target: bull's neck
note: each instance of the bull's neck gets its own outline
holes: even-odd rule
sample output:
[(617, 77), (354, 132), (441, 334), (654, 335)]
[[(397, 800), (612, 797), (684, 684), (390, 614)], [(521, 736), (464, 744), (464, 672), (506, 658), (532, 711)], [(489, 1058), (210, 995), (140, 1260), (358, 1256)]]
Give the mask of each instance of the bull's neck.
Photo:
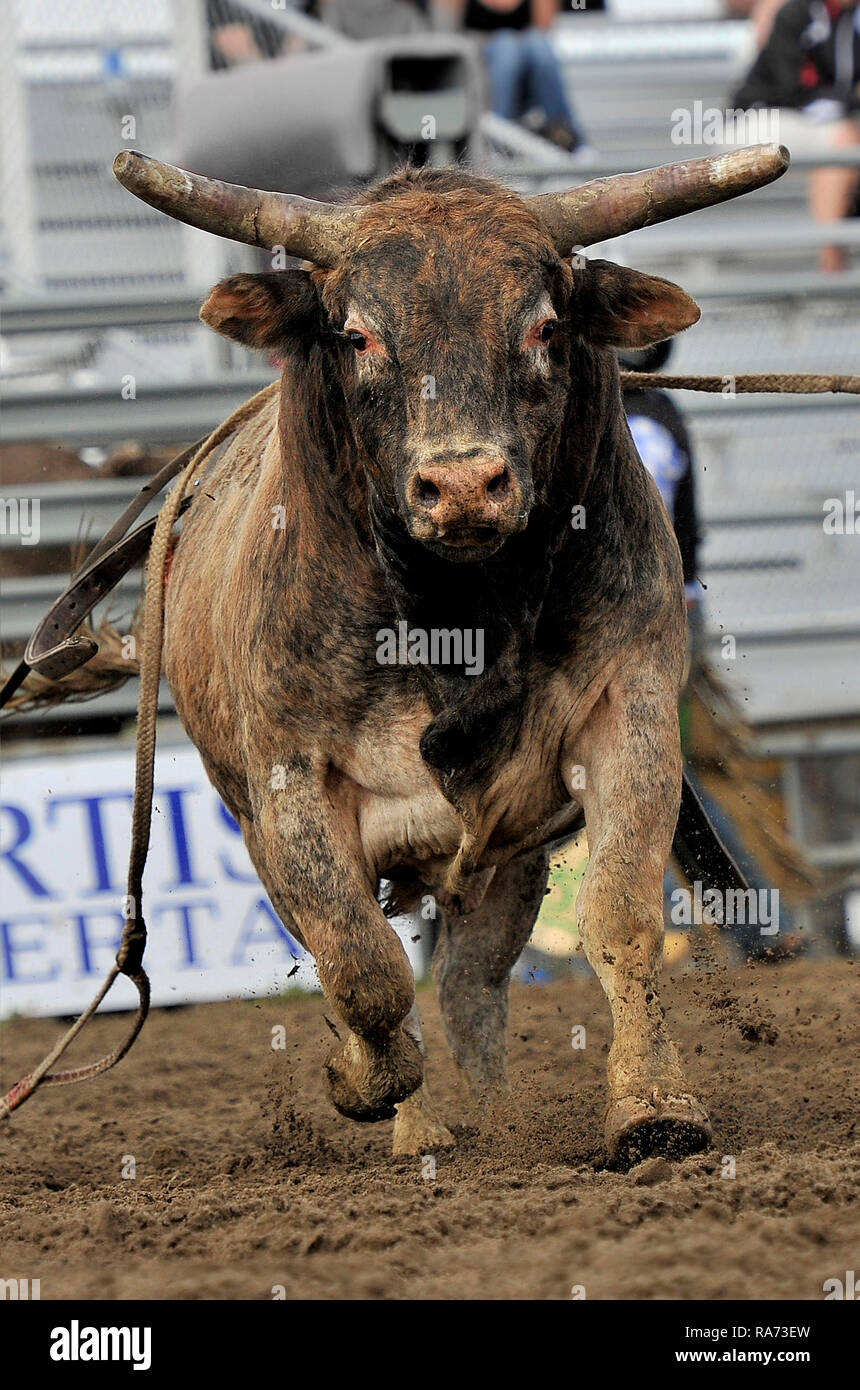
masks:
[[(397, 614), (413, 630), (481, 633), (483, 669), (478, 675), (457, 667), (421, 665), (417, 669), (434, 718), (422, 739), (422, 753), (449, 798), (458, 806), (489, 784), (498, 768), (513, 753), (538, 666), (551, 666), (575, 645), (577, 613), (570, 601), (572, 592), (585, 613), (600, 590), (599, 531), (607, 525), (607, 512), (614, 510), (613, 489), (618, 477), (618, 418), (594, 412), (594, 418), (567, 420), (543, 462), (545, 485), (524, 532), (510, 537), (494, 555), (479, 563), (458, 564), (441, 558), (410, 538), (401, 519), (371, 496), (369, 514), (386, 586)], [(586, 525), (574, 526), (574, 507), (585, 507)], [(589, 532), (588, 513), (594, 512)]]
[[(291, 382), (280, 411), (282, 451), (292, 464), (289, 513), (299, 559), (311, 569), (314, 553), (322, 547), (329, 557), (319, 579), (360, 566), (368, 575), (377, 570), (383, 622), (388, 607), (413, 630), (481, 634), (483, 665), (479, 674), (454, 665), (417, 664), (415, 668), (434, 718), (422, 738), (422, 754), (454, 805), (479, 793), (514, 750), (535, 671), (535, 658), (550, 668), (574, 646), (579, 615), (589, 610), (604, 581), (600, 556), (601, 534), (615, 526), (621, 404), (616, 375), (607, 388), (605, 365), (592, 356), (578, 367), (580, 388), (572, 392), (565, 421), (540, 458), (538, 499), (523, 533), (509, 537), (497, 553), (480, 563), (457, 564), (441, 558), (410, 538), (400, 517), (369, 492), (349, 423), (330, 395), (322, 402), (322, 383), (309, 381), (304, 400), (295, 399), (299, 381)], [(572, 526), (572, 509), (585, 507), (585, 528)], [(322, 597), (322, 605), (343, 603), (343, 592)], [(355, 585), (366, 594), (377, 585)]]

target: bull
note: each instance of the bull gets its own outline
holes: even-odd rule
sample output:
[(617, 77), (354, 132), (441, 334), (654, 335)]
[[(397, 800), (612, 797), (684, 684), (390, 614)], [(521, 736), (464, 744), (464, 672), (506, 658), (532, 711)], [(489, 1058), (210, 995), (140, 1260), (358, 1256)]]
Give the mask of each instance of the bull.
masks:
[(667, 1029), (657, 990), (663, 935), (662, 882), (678, 819), (682, 772), (677, 706), (685, 655), (685, 611), (679, 551), (655, 486), (637, 456), (623, 412), (615, 350), (660, 342), (695, 323), (700, 309), (682, 289), (663, 279), (573, 253), (608, 237), (736, 195), (779, 175), (787, 152), (768, 147), (594, 182), (568, 193), (522, 198), (488, 178), (458, 169), (402, 169), (342, 206), (217, 183), (127, 150), (114, 166), (127, 189), (173, 217), (245, 243), (282, 248), (302, 263), (284, 272), (233, 275), (212, 289), (200, 317), (217, 332), (281, 360), (280, 384), (256, 397), (209, 470), (175, 546), (166, 594), (164, 664), (179, 714), (216, 788), (241, 827), (251, 859), (284, 925), (315, 957), (323, 990), (348, 1033), (324, 1070), (333, 1105), (355, 1121), (394, 1119), (394, 1152), (411, 1155), (454, 1142), (423, 1086), (424, 1050), (410, 964), (377, 893), (382, 879), (391, 884), (388, 910), (409, 910), (430, 895), (439, 914), (433, 968), (447, 1043), (478, 1104), (491, 1107), (504, 1093), (509, 973), (528, 939), (547, 888), (549, 850), (586, 819), (590, 856), (577, 907), (583, 946), (613, 1013), (604, 1140), (612, 1163), (650, 1152), (680, 1154), (707, 1146), (712, 1132)]

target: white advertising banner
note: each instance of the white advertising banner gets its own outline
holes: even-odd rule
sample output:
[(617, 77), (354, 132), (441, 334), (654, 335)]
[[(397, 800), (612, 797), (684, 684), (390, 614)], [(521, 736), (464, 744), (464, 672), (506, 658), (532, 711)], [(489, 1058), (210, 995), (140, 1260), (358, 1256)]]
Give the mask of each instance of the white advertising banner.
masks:
[[(5, 759), (0, 784), (0, 1020), (14, 1015), (55, 1016), (79, 1013), (89, 1002), (115, 957), (122, 930), (134, 776), (134, 753), (129, 751)], [(206, 777), (195, 748), (162, 747), (157, 756), (151, 845), (144, 883), (144, 913), (149, 935), (146, 958), (155, 1006), (279, 993), (291, 988), (319, 988), (313, 961), (279, 921), (252, 867), (239, 830)], [(136, 1007), (136, 993), (130, 982), (120, 978), (103, 1005), (104, 1010)], [(416, 969), (421, 966), (412, 922), (404, 919), (394, 924)]]

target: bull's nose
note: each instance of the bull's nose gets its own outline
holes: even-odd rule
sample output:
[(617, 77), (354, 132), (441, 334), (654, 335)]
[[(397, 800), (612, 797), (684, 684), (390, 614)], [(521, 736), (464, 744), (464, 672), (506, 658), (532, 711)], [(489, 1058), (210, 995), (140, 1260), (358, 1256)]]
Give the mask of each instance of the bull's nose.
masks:
[(408, 482), (406, 492), (408, 504), (415, 518), (437, 537), (464, 527), (486, 527), (512, 529), (522, 511), (522, 490), (505, 462), (499, 459), (479, 458), (466, 463), (421, 465), (415, 470)]

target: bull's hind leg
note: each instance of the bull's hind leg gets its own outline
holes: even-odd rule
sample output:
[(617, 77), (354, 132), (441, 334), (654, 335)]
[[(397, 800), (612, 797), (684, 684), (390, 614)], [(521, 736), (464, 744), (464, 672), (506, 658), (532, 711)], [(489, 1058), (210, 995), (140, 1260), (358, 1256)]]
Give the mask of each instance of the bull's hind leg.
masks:
[(497, 870), (479, 907), (465, 915), (445, 911), (432, 963), (447, 1040), (455, 1060), (466, 1079), (474, 1098), (481, 1104), (488, 1104), (507, 1093), (506, 1030), (510, 972), (530, 935), (545, 893), (549, 862), (546, 850), (540, 849)]
[(678, 812), (681, 775), (681, 759), (675, 694), (662, 674), (642, 667), (634, 674), (609, 685), (566, 756), (565, 776), (575, 764), (585, 770), (584, 804), (589, 844), (589, 865), (578, 897), (577, 914), (585, 952), (607, 995), (613, 1018), (614, 1036), (608, 1062), (609, 1102), (604, 1120), (610, 1160), (623, 1167), (652, 1152), (674, 1156), (706, 1147), (711, 1135), (707, 1114), (687, 1087), (676, 1046), (667, 1033), (656, 986), (662, 959), (663, 925), (662, 883)]
[(298, 936), (314, 956), (324, 993), (350, 1032), (342, 1048), (326, 1063), (325, 1072), (332, 1102), (340, 1112), (356, 1120), (371, 1121), (394, 1118), (396, 1105), (417, 1090), (423, 1075), (423, 1059), (415, 1034), (404, 1025), (414, 1002), (414, 975), (405, 950), (379, 905), (367, 874), (353, 816), (341, 816), (324, 789), (309, 777), (308, 759), (297, 758), (279, 766), (278, 792), (267, 796), (255, 822), (254, 857), (282, 920), (295, 922)]
[[(393, 1155), (414, 1155), (427, 1153), (439, 1148), (450, 1147), (455, 1143), (454, 1137), (438, 1116), (431, 1100), (425, 1083), (404, 1101), (398, 1104), (393, 1137)], [(426, 1052), (417, 1004), (413, 1004), (412, 1010), (404, 1021), (403, 1027), (415, 1037), (422, 1054), (426, 1058)]]

